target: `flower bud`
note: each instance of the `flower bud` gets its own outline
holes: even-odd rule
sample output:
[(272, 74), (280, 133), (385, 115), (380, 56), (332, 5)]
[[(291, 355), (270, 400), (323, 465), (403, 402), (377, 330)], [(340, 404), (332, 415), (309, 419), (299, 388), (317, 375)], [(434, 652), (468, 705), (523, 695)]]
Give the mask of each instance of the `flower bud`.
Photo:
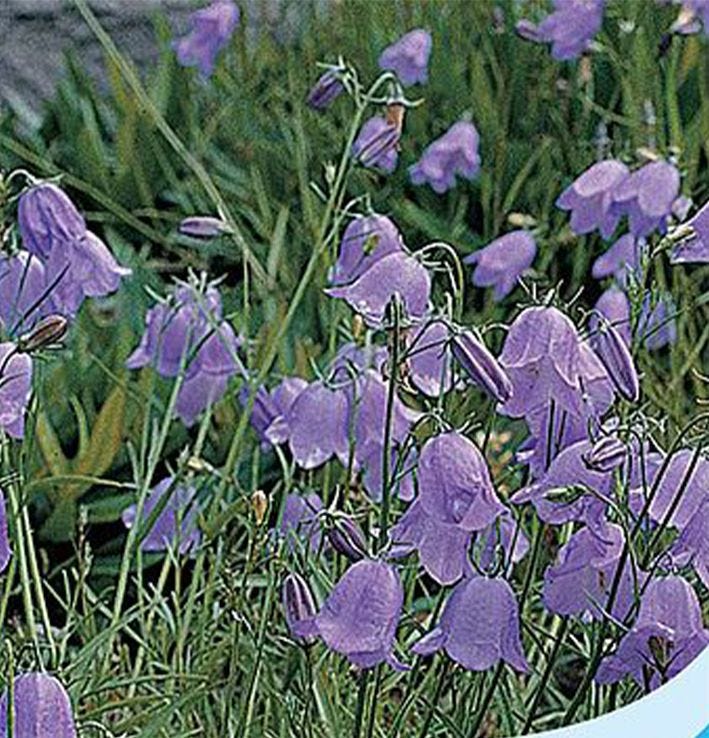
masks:
[(207, 239), (217, 237), (229, 231), (228, 225), (222, 220), (218, 218), (209, 216), (192, 216), (184, 219), (180, 222), (178, 230), (181, 234), (194, 237)]
[(605, 436), (597, 441), (587, 453), (582, 456), (583, 460), (587, 467), (593, 471), (601, 473), (609, 473), (625, 461), (628, 452), (625, 444), (616, 437), (612, 436)]
[(316, 611), (316, 605), (310, 587), (303, 577), (296, 573), (290, 573), (284, 581), (282, 591), (282, 599), (286, 620), (291, 634), (298, 640), (304, 643), (310, 643), (315, 633), (315, 627), (313, 621)]
[(261, 490), (255, 490), (251, 497), (251, 505), (257, 525), (261, 526), (266, 516), (268, 508), (268, 499), (265, 493)]
[(18, 352), (23, 353), (31, 353), (58, 343), (67, 333), (69, 322), (64, 316), (54, 314), (46, 317), (39, 321), (33, 329), (18, 339)]
[(507, 374), (501, 365), (485, 346), (469, 331), (465, 331), (453, 337), (451, 344), (453, 355), (473, 382), (484, 389), (493, 397), (500, 402), (506, 402), (513, 395), (513, 386)]
[(344, 87), (340, 79), (340, 70), (333, 68), (326, 71), (317, 81), (307, 96), (306, 102), (308, 106), (317, 111), (323, 111), (343, 92)]
[(353, 562), (363, 559), (367, 556), (367, 548), (365, 536), (360, 526), (351, 518), (347, 516), (335, 518), (334, 525), (327, 532), (329, 542), (336, 551)]
[(634, 403), (639, 399), (640, 393), (639, 380), (630, 351), (617, 329), (606, 321), (599, 328), (593, 339), (593, 346), (609, 377), (621, 396)]

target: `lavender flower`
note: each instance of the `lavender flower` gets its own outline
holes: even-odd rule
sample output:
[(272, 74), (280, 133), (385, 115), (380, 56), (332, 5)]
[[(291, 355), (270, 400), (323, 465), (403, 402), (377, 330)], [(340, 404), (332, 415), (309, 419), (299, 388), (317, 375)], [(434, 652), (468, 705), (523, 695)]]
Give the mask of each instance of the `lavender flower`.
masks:
[(602, 684), (615, 682), (629, 675), (640, 685), (645, 686), (649, 671), (649, 683), (652, 689), (681, 672), (709, 643), (709, 631), (703, 627), (700, 604), (692, 587), (679, 576), (670, 576), (663, 579), (655, 579), (648, 585), (642, 600), (637, 618), (632, 628), (623, 638), (616, 652), (603, 660), (596, 675), (596, 681)]
[(611, 247), (594, 261), (592, 268), (592, 276), (596, 279), (613, 276), (618, 284), (622, 286), (626, 286), (629, 273), (637, 273), (641, 265), (642, 242), (638, 242), (632, 234), (624, 234)]
[(428, 76), (428, 65), (432, 43), (431, 34), (423, 29), (416, 29), (407, 33), (396, 42), (385, 49), (381, 54), (378, 61), (380, 69), (393, 71), (403, 85), (407, 86), (419, 83), (426, 83)]
[(179, 232), (184, 235), (204, 239), (214, 238), (229, 232), (229, 227), (222, 219), (211, 216), (190, 216), (182, 220), (179, 225)]
[(313, 596), (308, 584), (298, 573), (290, 573), (284, 581), (282, 589), (282, 603), (286, 619), (290, 632), (297, 641), (307, 644), (312, 642), (313, 637), (316, 633), (314, 622), (314, 618), (317, 610)]
[[(608, 524), (598, 533), (585, 527), (578, 531), (559, 551), (557, 563), (548, 567), (544, 576), (543, 600), (546, 608), (560, 615), (585, 615), (602, 620), (607, 609), (610, 592), (622, 554), (624, 543), (623, 531), (618, 525)], [(632, 571), (627, 561), (620, 577), (611, 613), (621, 621), (627, 616), (634, 602), (634, 591)]]
[(464, 331), (454, 336), (451, 342), (452, 351), (453, 355), (474, 384), (486, 390), (493, 398), (502, 403), (509, 401), (512, 397), (514, 392), (513, 385), (507, 373), (498, 360), (491, 354), (482, 341), (477, 339), (471, 331)]
[(621, 161), (609, 159), (594, 164), (576, 179), (556, 200), (556, 206), (562, 209), (571, 211), (570, 225), (573, 232), (582, 235), (598, 229), (604, 239), (608, 239), (615, 230), (621, 216), (613, 207), (613, 196), (617, 187), (629, 177), (629, 170)]
[(362, 669), (369, 669), (384, 661), (398, 670), (403, 668), (393, 653), (395, 634), (401, 614), (404, 594), (398, 573), (393, 566), (379, 561), (363, 560), (351, 566), (335, 586), (315, 618), (315, 629), (329, 648), (346, 656), (350, 662)]
[(472, 276), (472, 283), (479, 287), (494, 287), (493, 297), (496, 302), (503, 299), (514, 289), (521, 275), (530, 268), (538, 250), (533, 235), (526, 230), (516, 230), (496, 239), (486, 246), (466, 257), (463, 262), (467, 264), (472, 264), (476, 267)]
[(479, 531), (490, 525), (505, 509), (497, 498), (486, 462), (480, 451), (470, 440), (456, 432), (448, 432), (430, 438), (423, 446), (418, 464), (419, 501), (424, 510), (441, 522), (457, 525), (468, 531)]
[(472, 123), (461, 121), (452, 125), (446, 133), (428, 145), (418, 162), (409, 169), (410, 180), (414, 185), (429, 184), (436, 193), (441, 194), (455, 186), (456, 176), (471, 180), (476, 176), (480, 169), (479, 142), (478, 132)]
[(345, 515), (337, 517), (333, 522), (327, 533), (329, 541), (333, 549), (353, 562), (359, 561), (367, 556), (367, 547), (365, 535), (361, 528), (354, 519)]
[(45, 274), (45, 267), (39, 259), (25, 251), (21, 251), (13, 256), (0, 258), (0, 322), (10, 335), (31, 328), (35, 322), (51, 312), (51, 308)]
[(408, 365), (410, 378), (415, 387), (429, 397), (437, 397), (442, 393), (449, 392), (453, 380), (448, 349), (449, 329), (444, 323), (437, 321), (421, 325), (414, 333), (411, 338)]
[(523, 653), (519, 630), (519, 614), (517, 601), (509, 584), (503, 579), (490, 579), (475, 577), (461, 582), (454, 590), (446, 604), (438, 626), (412, 647), (413, 652), (422, 655), (429, 655), (443, 648), (450, 657), (466, 669), (484, 672), (502, 660), (520, 672), (526, 673), (529, 668)]
[(672, 547), (670, 552), (674, 564), (678, 566), (691, 565), (705, 586), (709, 588), (709, 494), (686, 524)]
[(364, 123), (352, 147), (352, 153), (354, 158), (367, 168), (375, 168), (387, 174), (393, 172), (396, 167), (398, 158), (398, 147), (400, 136), (400, 132), (397, 127), (380, 116), (374, 116)]
[(640, 383), (633, 359), (627, 344), (618, 330), (608, 322), (602, 322), (592, 339), (596, 353), (603, 364), (610, 378), (620, 395), (630, 402), (637, 402), (640, 396)]
[(478, 534), (474, 547), (475, 557), (480, 568), (488, 571), (496, 567), (498, 554), (503, 553), (507, 562), (516, 563), (522, 560), (526, 555), (529, 549), (529, 542), (521, 527), (520, 523), (516, 522), (509, 512), (505, 512), (494, 521), (489, 527)]
[(517, 32), (524, 38), (535, 42), (552, 44), (552, 56), (558, 60), (566, 60), (575, 59), (588, 49), (593, 38), (601, 28), (604, 10), (604, 0), (554, 0), (554, 11), (537, 26), (526, 19), (517, 24)]
[(7, 514), (4, 494), (0, 488), (0, 574), (5, 570), (11, 558), (12, 554), (8, 532)]
[(614, 326), (628, 346), (632, 339), (630, 321), (630, 303), (625, 293), (613, 285), (603, 292), (594, 306), (594, 312), (591, 316), (589, 326), (591, 332), (597, 332), (603, 320)]
[(306, 541), (310, 551), (314, 553), (320, 549), (322, 538), (319, 515), (323, 507), (322, 498), (316, 493), (312, 492), (305, 495), (289, 494), (286, 498), (278, 531), (280, 536), (284, 537), (291, 548), (296, 545), (298, 540)]
[(209, 286), (203, 294), (193, 285), (180, 282), (166, 301), (150, 309), (146, 317), (146, 329), (139, 345), (125, 363), (131, 370), (152, 365), (161, 376), (169, 378), (177, 376), (184, 364), (185, 378), (177, 396), (176, 412), (186, 426), (191, 426), (206, 408), (220, 399), (225, 393), (229, 379), (239, 370), (236, 357), (239, 341), (230, 325), (222, 316), (221, 298), (214, 286)]
[[(255, 395), (250, 419), (251, 423), (265, 446), (271, 445), (277, 445), (287, 442), (290, 435), (289, 415), (294, 402), (300, 394), (309, 384), (306, 380), (296, 377), (286, 377), (270, 392), (264, 387), (259, 387)], [(246, 408), (249, 395), (249, 387), (244, 387), (238, 396), (242, 405)]]
[(24, 438), (25, 418), (32, 388), (32, 359), (26, 354), (17, 353), (17, 347), (12, 343), (0, 343), (0, 428), (13, 438), (20, 439)]
[(337, 261), (329, 275), (330, 283), (337, 285), (352, 282), (363, 275), (378, 261), (389, 254), (403, 252), (403, 241), (397, 226), (388, 218), (380, 214), (355, 218), (346, 228), (341, 241)]
[(675, 166), (663, 160), (658, 160), (644, 165), (620, 182), (613, 190), (613, 212), (618, 216), (628, 215), (631, 234), (637, 238), (646, 237), (655, 230), (665, 231), (668, 218), (673, 214), (673, 207), (679, 195), (680, 179), (679, 172)]
[[(44, 673), (36, 672), (23, 674), (15, 678), (13, 689), (13, 698), (14, 718), (13, 735), (17, 738), (76, 738), (77, 734), (69, 696), (60, 682), (56, 678)], [(8, 694), (7, 689), (0, 699), (0, 734), (8, 736)]]
[[(166, 477), (148, 492), (142, 511), (142, 524), (146, 523), (151, 517), (154, 510), (160, 506), (164, 506), (157, 516), (152, 526), (141, 542), (141, 549), (145, 552), (160, 552), (176, 546), (181, 554), (192, 553), (201, 543), (201, 533), (198, 526), (199, 507), (196, 498), (196, 491), (193, 486), (181, 483), (175, 483), (173, 477)], [(135, 503), (123, 511), (122, 518), (124, 525), (130, 530), (136, 523), (137, 507)]]
[[(689, 220), (683, 225), (682, 230), (691, 229), (688, 234), (679, 240), (673, 247), (671, 257), (671, 263), (675, 264), (686, 263), (709, 263), (709, 201)], [(709, 4), (706, 11), (709, 15)]]
[(237, 6), (230, 0), (216, 0), (210, 5), (191, 14), (189, 19), (191, 30), (187, 35), (173, 42), (173, 47), (177, 55), (178, 62), (185, 67), (197, 67), (202, 77), (206, 78), (210, 77), (214, 69), (217, 55), (228, 43), (240, 19), (240, 12)]
[(335, 68), (331, 68), (321, 75), (309, 93), (306, 100), (307, 104), (313, 109), (317, 111), (322, 111), (328, 108), (332, 103), (344, 90), (344, 86), (340, 80), (341, 70)]
[(426, 314), (431, 288), (431, 276), (425, 267), (413, 257), (401, 252), (395, 252), (383, 257), (377, 261), (363, 274), (350, 284), (325, 290), (329, 296), (345, 299), (353, 309), (360, 313), (368, 324), (375, 326), (383, 321), (387, 307), (395, 295), (399, 295), (409, 318), (420, 319)]
[(584, 462), (589, 469), (603, 474), (611, 472), (626, 461), (629, 451), (625, 443), (615, 436), (609, 435), (603, 437), (596, 441), (586, 454), (582, 457)]

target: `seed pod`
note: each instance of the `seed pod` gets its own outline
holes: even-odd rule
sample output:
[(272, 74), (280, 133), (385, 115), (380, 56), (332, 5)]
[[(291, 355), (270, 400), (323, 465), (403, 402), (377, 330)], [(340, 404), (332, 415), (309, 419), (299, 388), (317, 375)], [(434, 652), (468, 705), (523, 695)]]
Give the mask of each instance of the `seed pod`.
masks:
[(282, 591), (282, 601), (287, 623), (293, 637), (306, 644), (312, 642), (312, 638), (316, 633), (313, 621), (317, 610), (313, 596), (309, 586), (303, 577), (296, 573), (290, 573), (284, 581)]
[(582, 457), (584, 462), (589, 469), (601, 473), (609, 473), (625, 461), (628, 452), (625, 444), (616, 437), (612, 436), (605, 436), (597, 441), (589, 451)]
[(639, 381), (630, 350), (616, 328), (606, 321), (600, 327), (593, 340), (593, 346), (609, 377), (621, 396), (632, 402), (637, 402), (640, 395), (640, 388)]
[(268, 498), (262, 490), (255, 490), (251, 497), (251, 505), (257, 525), (261, 526), (266, 516), (268, 508)]
[(507, 374), (499, 362), (479, 340), (469, 331), (465, 331), (455, 336), (451, 342), (451, 346), (453, 355), (473, 382), (484, 389), (493, 397), (500, 402), (506, 402), (513, 395), (513, 386)]
[(58, 343), (64, 337), (68, 330), (69, 322), (64, 316), (54, 314), (46, 317), (39, 321), (35, 327), (29, 332), (19, 338), (17, 346), (20, 353), (31, 353), (41, 349)]
[(333, 548), (338, 552), (353, 562), (359, 561), (367, 556), (367, 548), (365, 536), (360, 526), (350, 517), (344, 516), (336, 519), (334, 525), (327, 531), (328, 539)]

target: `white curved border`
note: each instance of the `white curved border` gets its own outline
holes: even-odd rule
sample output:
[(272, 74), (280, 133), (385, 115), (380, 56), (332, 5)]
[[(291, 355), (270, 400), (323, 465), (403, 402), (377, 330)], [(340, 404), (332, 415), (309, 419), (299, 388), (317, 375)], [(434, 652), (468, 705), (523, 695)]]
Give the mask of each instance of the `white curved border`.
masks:
[(534, 734), (534, 738), (700, 738), (700, 734), (709, 724), (709, 648), (706, 648), (699, 657), (677, 676), (649, 695), (633, 703), (601, 717), (565, 728)]

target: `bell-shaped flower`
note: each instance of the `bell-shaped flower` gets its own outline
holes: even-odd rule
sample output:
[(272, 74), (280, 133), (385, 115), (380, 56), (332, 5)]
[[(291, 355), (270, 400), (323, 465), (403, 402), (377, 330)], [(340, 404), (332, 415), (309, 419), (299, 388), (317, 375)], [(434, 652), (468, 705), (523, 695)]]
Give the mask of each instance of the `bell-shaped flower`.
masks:
[(306, 644), (311, 643), (316, 632), (314, 624), (314, 620), (317, 610), (312, 592), (307, 582), (299, 574), (292, 572), (285, 578), (282, 588), (282, 604), (288, 626), (293, 637), (298, 641)]
[(427, 513), (442, 522), (457, 525), (468, 531), (479, 531), (490, 525), (505, 509), (495, 492), (485, 458), (474, 443), (459, 433), (452, 431), (435, 436), (426, 441), (420, 454), (418, 468), (419, 502)]
[(496, 302), (500, 301), (513, 291), (523, 273), (530, 268), (536, 255), (537, 249), (534, 237), (531, 233), (525, 230), (515, 230), (494, 240), (488, 245), (464, 258), (462, 262), (476, 266), (472, 275), (472, 284), (478, 287), (494, 287), (493, 297)]
[(450, 127), (446, 133), (428, 145), (418, 162), (409, 169), (410, 180), (415, 185), (429, 184), (436, 193), (441, 194), (454, 187), (456, 183), (456, 176), (470, 180), (476, 177), (480, 169), (481, 162), (479, 152), (479, 135), (474, 125), (465, 121), (459, 121)]
[[(145, 552), (157, 552), (175, 548), (182, 554), (193, 552), (201, 543), (201, 532), (198, 525), (199, 506), (196, 497), (196, 489), (191, 485), (179, 482), (175, 483), (173, 477), (166, 477), (149, 491), (143, 505), (141, 526), (152, 519), (155, 510), (160, 509), (150, 529), (141, 540), (141, 549)], [(122, 519), (125, 526), (130, 529), (136, 525), (137, 505), (133, 504), (123, 511)]]
[(433, 321), (423, 324), (414, 331), (409, 342), (409, 355), (408, 362), (409, 376), (413, 385), (424, 394), (430, 397), (437, 397), (448, 392), (452, 386), (451, 356), (448, 349), (450, 333), (449, 329), (443, 322)]
[(627, 445), (614, 435), (606, 435), (595, 441), (588, 451), (582, 458), (587, 467), (593, 471), (601, 473), (608, 473), (612, 471), (625, 463), (628, 458), (629, 452)]
[(24, 438), (25, 420), (32, 387), (32, 359), (26, 354), (18, 353), (14, 343), (0, 343), (0, 428), (13, 438), (19, 439)]
[(174, 41), (173, 45), (179, 64), (185, 67), (197, 67), (202, 77), (206, 79), (212, 75), (218, 54), (228, 43), (240, 19), (240, 13), (239, 9), (232, 0), (216, 0), (208, 6), (194, 12), (189, 16), (190, 31), (183, 37)]
[(320, 76), (307, 95), (306, 102), (309, 107), (319, 112), (325, 111), (344, 90), (344, 86), (341, 80), (341, 72), (335, 68), (331, 68), (326, 71)]
[(591, 340), (596, 353), (619, 394), (630, 402), (637, 402), (640, 396), (640, 382), (630, 350), (621, 333), (610, 323), (606, 321), (601, 321)]
[(625, 234), (616, 240), (613, 245), (595, 260), (592, 267), (592, 276), (596, 279), (602, 279), (606, 277), (614, 277), (617, 283), (622, 286), (627, 285), (628, 273), (639, 274), (644, 243), (636, 239), (632, 234)]
[[(619, 525), (609, 524), (596, 533), (587, 527), (582, 528), (560, 549), (556, 563), (548, 567), (544, 575), (543, 600), (546, 608), (559, 615), (585, 615), (602, 620), (607, 612), (611, 590), (622, 555), (624, 544), (623, 532)], [(630, 563), (626, 560), (624, 570), (620, 573), (611, 611), (614, 617), (621, 621), (627, 617), (634, 602), (635, 594), (634, 580)]]
[[(298, 377), (285, 377), (273, 390), (269, 391), (263, 386), (258, 388), (254, 398), (250, 421), (264, 445), (277, 445), (287, 442), (290, 435), (289, 416), (292, 406), (299, 395), (308, 385), (307, 381)], [(249, 395), (249, 389), (245, 386), (240, 393), (239, 398), (242, 406), (246, 407)]]
[(575, 326), (564, 314), (554, 307), (531, 307), (524, 310), (513, 322), (506, 337), (499, 361), (511, 380), (513, 391), (511, 397), (500, 408), (501, 412), (512, 417), (522, 417), (538, 406), (547, 406), (553, 399), (557, 408), (579, 415), (582, 411), (580, 384), (581, 352), (581, 339)]
[(347, 284), (360, 277), (380, 259), (392, 253), (403, 252), (403, 240), (398, 228), (388, 217), (381, 215), (371, 215), (356, 218), (350, 222), (343, 234), (338, 253), (338, 258), (329, 276), (330, 282), (335, 285)]
[(0, 574), (5, 570), (10, 560), (12, 553), (8, 531), (7, 510), (3, 491), (0, 488)]
[(456, 586), (446, 603), (438, 626), (412, 647), (414, 653), (425, 656), (444, 648), (448, 656), (466, 669), (476, 671), (486, 671), (501, 661), (506, 662), (516, 670), (525, 673), (529, 670), (522, 648), (519, 627), (519, 610), (516, 598), (509, 584), (502, 578), (491, 579), (476, 577), (464, 580)]
[(615, 652), (603, 659), (596, 675), (596, 681), (603, 684), (616, 682), (630, 675), (641, 687), (649, 682), (650, 688), (655, 688), (681, 671), (698, 656), (709, 643), (709, 631), (703, 627), (701, 608), (696, 594), (688, 582), (677, 575), (651, 581), (643, 594), (637, 618), (631, 630), (624, 636)]
[(631, 233), (635, 238), (643, 238), (655, 231), (665, 232), (668, 218), (673, 214), (673, 207), (679, 195), (680, 181), (680, 174), (675, 166), (663, 160), (659, 160), (645, 164), (617, 185), (613, 193), (613, 212), (620, 216), (627, 214)]
[(702, 503), (688, 521), (673, 545), (670, 552), (674, 563), (678, 566), (692, 566), (703, 583), (705, 587), (709, 588), (709, 495), (707, 495)]
[(607, 159), (593, 165), (578, 177), (557, 199), (556, 206), (562, 209), (571, 211), (570, 227), (575, 234), (582, 235), (598, 229), (605, 240), (611, 237), (616, 228), (621, 215), (613, 209), (613, 192), (629, 175), (629, 171), (625, 164), (615, 159)]
[(594, 313), (590, 316), (589, 327), (592, 332), (597, 331), (601, 323), (600, 316), (610, 323), (619, 332), (625, 343), (629, 345), (632, 339), (631, 328), (630, 304), (627, 295), (615, 286), (611, 286), (601, 294), (594, 307)]
[(501, 364), (490, 352), (481, 339), (477, 338), (471, 331), (463, 331), (456, 334), (451, 341), (451, 346), (453, 355), (468, 377), (473, 383), (486, 391), (498, 402), (504, 403), (511, 399), (514, 392), (513, 385), (507, 373)]
[(430, 33), (422, 29), (415, 29), (405, 34), (397, 41), (385, 49), (381, 54), (378, 61), (379, 67), (383, 70), (393, 71), (403, 85), (408, 86), (418, 83), (426, 83), (428, 76), (428, 64), (431, 51), (432, 41)]
[(671, 254), (671, 263), (675, 264), (686, 263), (709, 263), (709, 202), (707, 202), (692, 218), (682, 225), (682, 230), (688, 233), (676, 241)]
[(16, 335), (30, 329), (35, 322), (52, 312), (52, 305), (50, 297), (51, 285), (47, 285), (45, 267), (40, 259), (25, 251), (20, 251), (12, 256), (0, 258), (0, 323), (8, 334)]
[(283, 537), (291, 548), (298, 545), (298, 541), (304, 541), (312, 553), (320, 549), (322, 538), (320, 519), (320, 514), (323, 508), (323, 502), (319, 495), (313, 491), (304, 495), (294, 493), (287, 495), (285, 500), (280, 523), (278, 527), (278, 534)]
[(364, 532), (357, 522), (351, 517), (347, 515), (339, 515), (333, 519), (327, 531), (328, 541), (334, 550), (351, 561), (355, 562), (367, 557), (368, 548)]
[[(404, 501), (411, 501), (415, 496), (413, 473), (416, 467), (416, 454), (415, 449), (409, 449), (405, 451), (401, 445), (395, 445), (391, 450), (387, 483), (392, 494), (396, 492), (399, 498)], [(371, 499), (378, 502), (382, 499), (383, 487), (383, 467), (384, 453), (383, 448), (371, 445), (369, 454), (361, 457), (357, 454), (362, 472), (362, 482), (365, 490)]]
[(387, 307), (397, 293), (402, 302), (408, 317), (415, 320), (423, 318), (427, 310), (431, 288), (431, 277), (427, 269), (415, 258), (405, 253), (396, 252), (387, 255), (377, 261), (363, 274), (350, 284), (326, 289), (328, 296), (345, 299), (352, 308), (361, 315), (368, 324), (374, 326), (381, 324), (384, 319)]
[(396, 167), (398, 159), (398, 149), (400, 137), (400, 132), (398, 128), (381, 116), (374, 116), (364, 123), (355, 140), (352, 147), (353, 158), (367, 168), (375, 168), (387, 174), (393, 172)]
[(576, 59), (589, 48), (591, 42), (602, 26), (605, 0), (554, 0), (554, 11), (537, 25), (525, 19), (517, 23), (517, 32), (524, 38), (534, 42), (552, 44), (552, 57), (562, 61)]
[(501, 554), (507, 563), (517, 563), (525, 557), (529, 549), (529, 542), (520, 525), (508, 511), (499, 516), (487, 529), (482, 531), (477, 535), (473, 549), (473, 558), (481, 569), (488, 571), (493, 570), (499, 563)]
[(385, 662), (397, 669), (403, 668), (393, 653), (395, 636), (401, 614), (404, 596), (403, 588), (397, 571), (394, 566), (380, 561), (365, 559), (352, 565), (337, 583), (315, 618), (315, 630), (329, 648), (346, 656), (351, 663), (363, 669), (368, 669)]
[[(13, 737), (19, 738), (76, 738), (77, 734), (70, 699), (63, 685), (54, 677), (41, 672), (23, 674), (15, 678), (13, 686)], [(0, 735), (9, 735), (8, 714), (8, 690), (5, 690), (0, 699)]]

